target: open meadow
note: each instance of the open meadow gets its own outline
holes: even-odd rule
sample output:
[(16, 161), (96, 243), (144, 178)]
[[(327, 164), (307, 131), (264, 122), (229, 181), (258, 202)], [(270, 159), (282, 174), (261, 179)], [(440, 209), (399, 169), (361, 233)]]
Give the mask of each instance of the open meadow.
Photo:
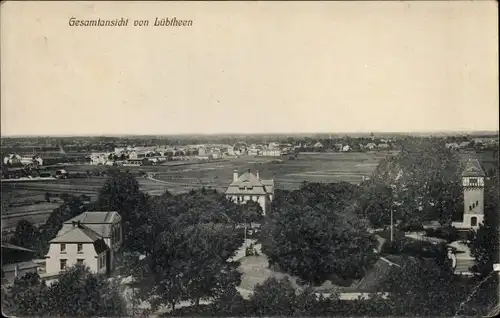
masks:
[[(121, 167), (137, 175), (141, 190), (152, 195), (160, 195), (167, 190), (175, 194), (203, 187), (213, 188), (223, 192), (232, 180), (234, 170), (238, 170), (240, 174), (251, 168), (252, 172), (259, 171), (261, 179), (274, 179), (277, 188), (290, 190), (298, 188), (303, 181), (328, 183), (344, 181), (354, 183), (360, 182), (363, 176), (371, 175), (381, 158), (387, 156), (389, 152), (371, 153), (308, 153), (300, 154), (297, 159), (291, 160), (286, 157), (282, 163), (273, 163), (273, 158), (265, 157), (244, 157), (208, 162), (169, 162), (164, 165), (133, 167)], [(45, 199), (45, 193), (49, 193), (54, 196), (66, 193), (73, 195), (88, 195), (91, 199), (95, 199), (99, 190), (106, 180), (106, 176), (90, 176), (92, 177), (43, 181), (2, 183), (2, 228), (7, 229), (14, 227), (20, 219), (26, 219), (35, 224), (41, 224), (60, 203), (56, 202), (48, 203)], [(107, 170), (106, 166), (76, 165), (69, 165), (64, 167), (70, 174), (92, 172), (96, 170)], [(151, 179), (139, 175), (141, 171), (150, 174), (155, 174), (155, 178)]]

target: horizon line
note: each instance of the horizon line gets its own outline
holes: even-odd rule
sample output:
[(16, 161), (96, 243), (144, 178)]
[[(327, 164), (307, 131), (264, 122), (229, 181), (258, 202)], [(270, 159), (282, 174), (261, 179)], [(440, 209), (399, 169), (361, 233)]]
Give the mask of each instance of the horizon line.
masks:
[(256, 135), (316, 135), (329, 134), (333, 135), (366, 134), (368, 135), (373, 134), (449, 134), (499, 134), (499, 130), (458, 130), (432, 130), (410, 131), (366, 131), (326, 132), (269, 132), (265, 133), (261, 132), (228, 132), (206, 133), (197, 132), (189, 133), (159, 133), (133, 134), (121, 133), (87, 134), (7, 134), (2, 134), (1, 138), (27, 138), (40, 137), (38, 138), (51, 137), (63, 138), (72, 137), (126, 137), (135, 136), (133, 137), (150, 136), (164, 137), (171, 136), (220, 136), (243, 135), (249, 136)]

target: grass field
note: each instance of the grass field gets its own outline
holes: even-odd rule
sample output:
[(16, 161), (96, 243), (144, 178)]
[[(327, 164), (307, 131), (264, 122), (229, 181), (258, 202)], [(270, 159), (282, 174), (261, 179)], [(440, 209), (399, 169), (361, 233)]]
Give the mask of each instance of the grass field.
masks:
[[(134, 167), (122, 167), (137, 174), (141, 171), (149, 173), (155, 173), (157, 181), (142, 177), (138, 177), (141, 190), (152, 195), (160, 195), (167, 190), (175, 194), (184, 192), (205, 186), (223, 191), (232, 180), (234, 170), (238, 170), (240, 174), (250, 169), (254, 172), (258, 170), (262, 179), (275, 179), (277, 189), (297, 189), (303, 181), (332, 183), (343, 181), (358, 183), (364, 175), (371, 175), (378, 163), (388, 153), (327, 153), (315, 154), (300, 154), (297, 160), (291, 160), (285, 159), (283, 163), (277, 164), (272, 162), (273, 158), (253, 157), (230, 159), (212, 162), (170, 162), (165, 165)], [(4, 209), (2, 213), (2, 228), (12, 228), (21, 219), (26, 219), (31, 222), (37, 224), (43, 223), (58, 203), (45, 203), (45, 192), (53, 195), (65, 193), (76, 195), (86, 194), (94, 200), (107, 177), (93, 176), (89, 178), (75, 179), (63, 179), (55, 181), (20, 182), (2, 183), (2, 201)], [(108, 167), (84, 165), (71, 165), (63, 168), (72, 173), (99, 170), (104, 170)]]
[(169, 191), (173, 193), (179, 193), (204, 186), (223, 191), (232, 180), (234, 170), (238, 170), (240, 174), (250, 169), (254, 172), (258, 170), (262, 179), (275, 179), (277, 189), (297, 189), (303, 181), (318, 182), (337, 182), (344, 181), (355, 183), (361, 181), (363, 175), (368, 176), (374, 171), (381, 158), (385, 157), (388, 153), (325, 153), (323, 154), (301, 154), (297, 160), (286, 160), (280, 164), (272, 163), (272, 158), (258, 157), (254, 158), (250, 157), (213, 162), (196, 163), (177, 165), (165, 165), (135, 168), (149, 173), (155, 173), (157, 179), (161, 180)]

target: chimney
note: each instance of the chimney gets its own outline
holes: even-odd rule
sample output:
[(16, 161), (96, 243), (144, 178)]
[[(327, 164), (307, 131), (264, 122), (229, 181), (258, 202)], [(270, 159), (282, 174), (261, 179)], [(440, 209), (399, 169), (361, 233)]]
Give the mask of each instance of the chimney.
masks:
[(238, 172), (239, 171), (235, 170), (233, 172), (233, 181), (237, 181), (238, 179)]
[(256, 176), (259, 181), (260, 179), (260, 177), (258, 169), (256, 172)]

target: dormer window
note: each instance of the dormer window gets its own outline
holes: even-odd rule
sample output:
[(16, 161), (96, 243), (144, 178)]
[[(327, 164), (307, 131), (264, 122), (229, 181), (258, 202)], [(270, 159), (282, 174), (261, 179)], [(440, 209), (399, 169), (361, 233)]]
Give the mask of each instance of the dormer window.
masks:
[(470, 185), (477, 185), (478, 181), (477, 182), (477, 178), (471, 178), (469, 179)]

